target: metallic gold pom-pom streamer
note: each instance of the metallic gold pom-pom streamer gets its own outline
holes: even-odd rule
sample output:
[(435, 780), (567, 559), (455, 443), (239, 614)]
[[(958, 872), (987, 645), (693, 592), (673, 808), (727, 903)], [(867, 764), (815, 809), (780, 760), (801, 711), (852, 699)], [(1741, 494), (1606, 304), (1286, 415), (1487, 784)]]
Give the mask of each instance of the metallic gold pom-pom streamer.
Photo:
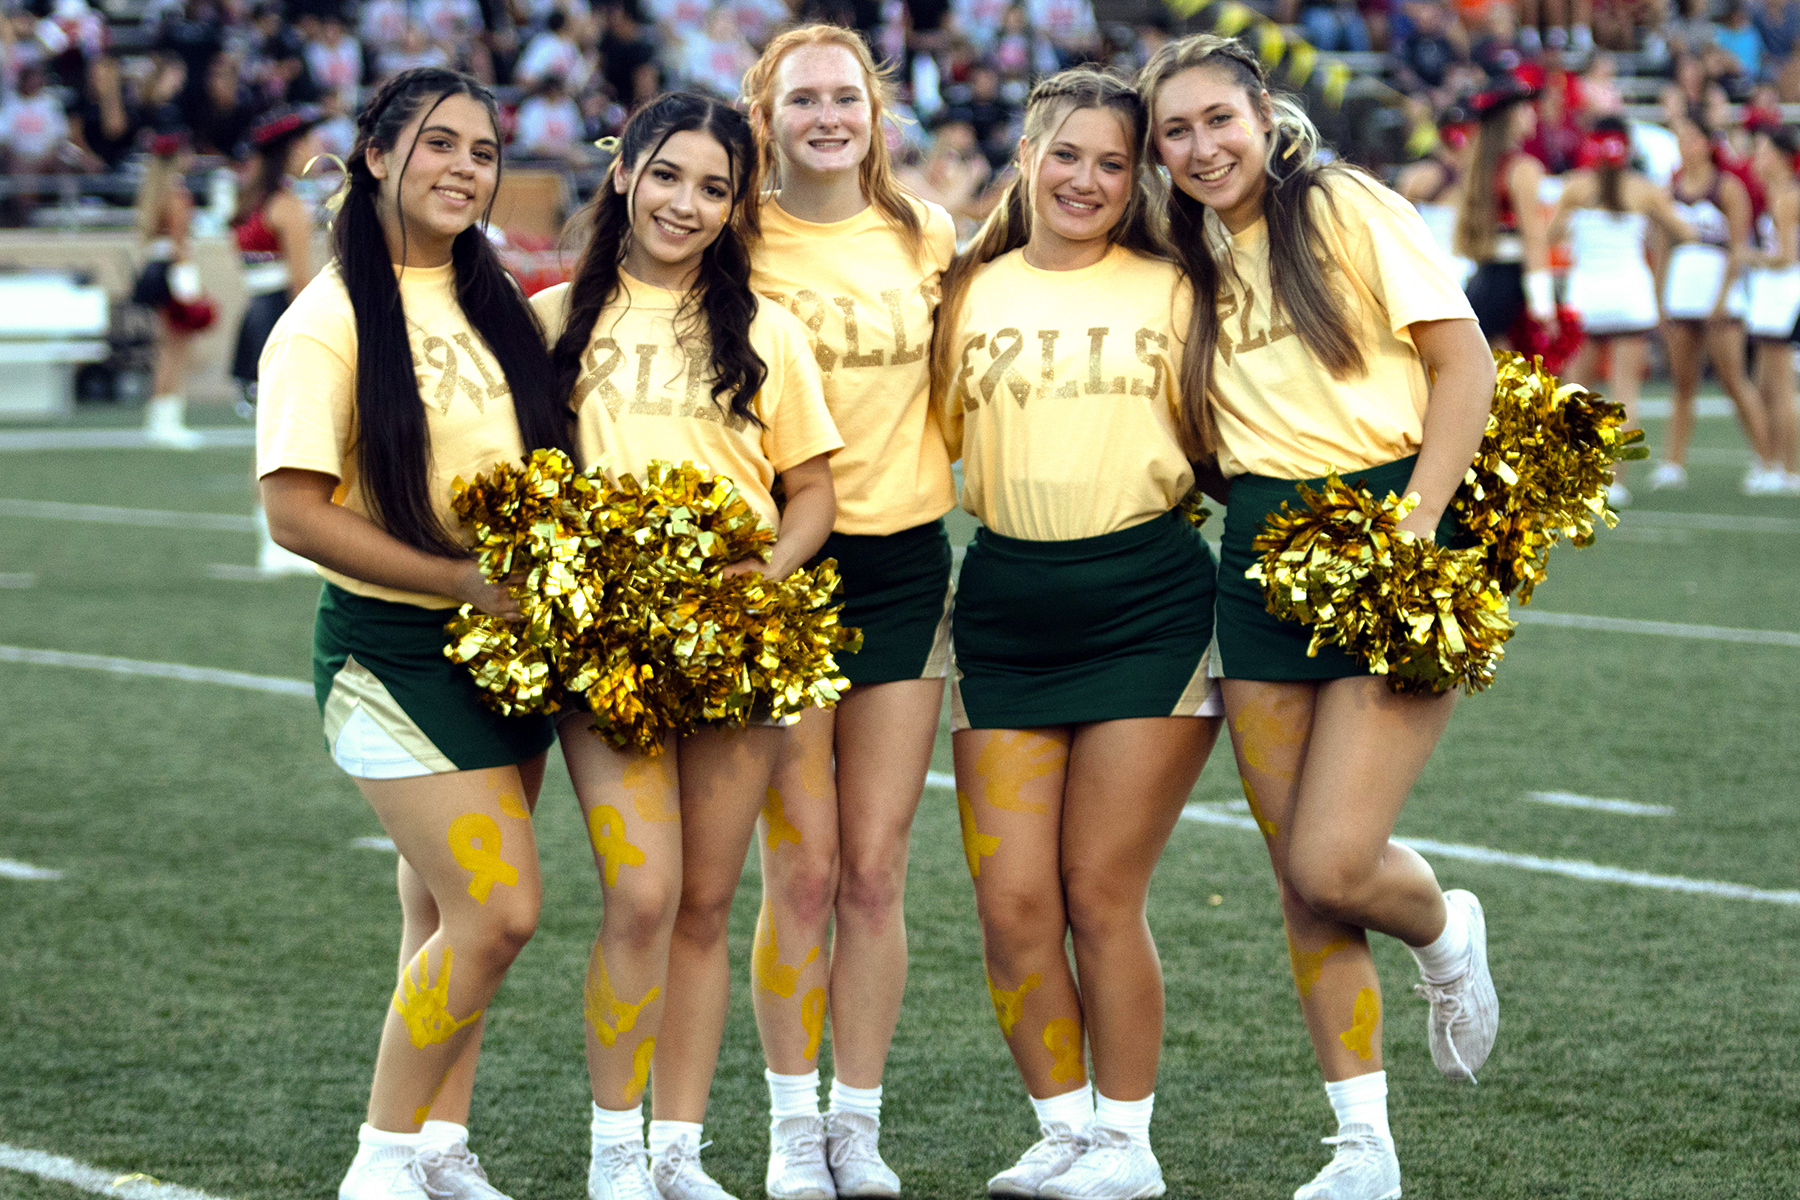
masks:
[(1536, 359), (1505, 351), (1497, 355), (1497, 388), (1483, 441), (1450, 506), (1460, 526), (1476, 543), (1466, 550), (1447, 549), (1399, 530), (1398, 524), (1417, 503), (1416, 497), (1376, 499), (1330, 475), (1323, 490), (1299, 489), (1305, 510), (1272, 514), (1253, 544), (1260, 557), (1246, 575), (1263, 583), (1269, 613), (1313, 626), (1308, 655), (1331, 644), (1366, 662), (1397, 691), (1483, 690), (1488, 686), (1515, 624), (1509, 616), (1508, 596), (1528, 604), (1534, 588), (1545, 579), (1547, 550), (1565, 536), (1577, 547), (1592, 544), (1597, 523), (1612, 527), (1619, 519), (1605, 501), (1615, 462), (1645, 457), (1641, 431), (1624, 429), (1625, 409), (1579, 386), (1562, 384)]
[(475, 535), (475, 548), (487, 577), (507, 581), (525, 619), (511, 624), (465, 606), (450, 623), (449, 658), (466, 664), (491, 705), (503, 713), (553, 712), (579, 696), (593, 712), (596, 731), (623, 749), (655, 755), (667, 739), (713, 724), (742, 724), (753, 717), (788, 717), (809, 706), (833, 704), (847, 687), (833, 655), (860, 647), (860, 634), (841, 626), (831, 598), (840, 584), (831, 559), (774, 583), (752, 572), (723, 579), (724, 565), (765, 556), (775, 537), (729, 479), (709, 475), (693, 464), (649, 463), (642, 483), (628, 474), (613, 484), (599, 466), (579, 474), (559, 451), (538, 451), (521, 467), (502, 464), (470, 485), (457, 480), (452, 507)]
[(1334, 472), (1321, 490), (1299, 489), (1305, 510), (1271, 514), (1252, 546), (1262, 556), (1245, 574), (1263, 583), (1270, 613), (1313, 626), (1308, 656), (1331, 644), (1368, 663), (1373, 674), (1385, 675), (1396, 692), (1441, 691), (1460, 686), (1472, 692), (1487, 687), (1515, 624), (1508, 617), (1505, 597), (1483, 573), (1484, 555), (1480, 549), (1452, 550), (1400, 529), (1397, 523), (1416, 506), (1417, 497), (1377, 499), (1343, 483)]

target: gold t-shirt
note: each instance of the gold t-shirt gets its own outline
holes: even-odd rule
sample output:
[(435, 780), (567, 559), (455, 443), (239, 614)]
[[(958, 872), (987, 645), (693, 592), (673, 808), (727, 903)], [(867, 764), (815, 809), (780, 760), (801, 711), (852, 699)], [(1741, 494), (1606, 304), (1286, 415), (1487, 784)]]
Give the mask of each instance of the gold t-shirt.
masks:
[(1191, 290), (1175, 265), (1114, 246), (1098, 264), (1077, 270), (1048, 272), (1029, 265), (1019, 249), (981, 267), (970, 283), (953, 336), (960, 357), (943, 408), (950, 451), (963, 459), (963, 507), (999, 534), (1029, 540), (1071, 540), (1105, 534), (1147, 521), (1171, 509), (1190, 489), (1194, 473), (1177, 440), (1175, 412), (1180, 362), (1192, 304)]
[[(620, 273), (620, 291), (600, 314), (584, 354), (573, 398), (577, 414), (577, 448), (584, 465), (610, 454), (610, 476), (631, 474), (641, 480), (648, 460), (690, 461), (733, 480), (771, 528), (779, 528), (779, 513), (770, 491), (776, 475), (820, 454), (832, 454), (843, 445), (824, 401), (819, 374), (802, 325), (786, 311), (761, 297), (750, 331), (751, 344), (768, 367), (768, 376), (752, 403), (763, 428), (718, 407), (710, 390), (710, 349), (701, 333), (677, 337), (675, 319), (684, 294), (653, 286)], [(570, 284), (559, 284), (531, 297), (553, 343), (565, 323)]]
[(771, 201), (762, 208), (762, 238), (752, 249), (752, 287), (799, 317), (805, 325), (824, 380), (825, 398), (846, 447), (831, 462), (838, 503), (836, 531), (851, 534), (890, 534), (937, 519), (956, 504), (954, 484), (941, 432), (929, 402), (929, 350), (940, 275), (954, 254), (954, 226), (947, 212), (938, 206), (913, 199), (925, 232), (922, 257), (917, 257), (874, 205), (843, 221), (820, 225), (796, 218)]
[[(339, 480), (332, 501), (373, 521), (371, 505), (358, 482), (355, 445), (357, 333), (351, 301), (334, 262), (304, 288), (274, 327), (260, 359), (257, 410), (257, 472), (260, 477), (286, 467), (321, 472)], [(419, 392), (425, 407), (429, 454), (428, 485), (440, 518), (448, 530), (468, 538), (450, 508), (452, 482), (458, 475), (468, 481), (501, 461), (520, 461), (524, 451), (508, 382), (497, 360), (467, 320), (456, 300), (454, 266), (396, 268)], [(319, 566), (324, 578), (355, 594), (436, 609), (455, 607), (459, 602), (445, 596), (410, 592), (365, 582)]]
[(1292, 480), (1381, 465), (1418, 452), (1429, 391), (1427, 372), (1407, 329), (1414, 322), (1475, 317), (1465, 295), (1437, 261), (1428, 229), (1409, 202), (1373, 180), (1338, 175), (1327, 183), (1337, 214), (1320, 189), (1310, 199), (1324, 238), (1324, 260), (1343, 269), (1336, 279), (1354, 316), (1353, 331), (1368, 368), (1365, 375), (1339, 380), (1311, 356), (1286, 315), (1271, 318), (1267, 228), (1264, 220), (1229, 238), (1232, 270), (1220, 270), (1218, 354), (1213, 365), (1214, 411), (1220, 442), (1219, 463), (1226, 476), (1248, 473)]

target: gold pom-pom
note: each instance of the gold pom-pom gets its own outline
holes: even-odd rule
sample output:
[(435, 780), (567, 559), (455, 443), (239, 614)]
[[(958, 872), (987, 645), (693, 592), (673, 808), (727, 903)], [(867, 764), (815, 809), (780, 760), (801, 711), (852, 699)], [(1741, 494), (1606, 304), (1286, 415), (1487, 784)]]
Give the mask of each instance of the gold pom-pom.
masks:
[(1197, 529), (1203, 528), (1212, 515), (1212, 511), (1205, 506), (1205, 496), (1199, 486), (1195, 484), (1176, 505), (1177, 511)]
[(839, 625), (832, 597), (839, 585), (834, 561), (770, 582), (754, 571), (723, 578), (725, 565), (765, 557), (775, 537), (729, 479), (710, 475), (691, 463), (650, 462), (642, 483), (628, 474), (613, 484), (599, 466), (579, 474), (559, 451), (536, 451), (522, 468), (501, 463), (490, 475), (454, 487), (453, 508), (475, 535), (477, 555), (488, 578), (508, 581), (525, 620), (507, 623), (465, 606), (451, 623), (447, 656), (466, 664), (491, 705), (503, 713), (553, 712), (579, 694), (593, 713), (595, 731), (623, 749), (654, 756), (668, 739), (711, 725), (742, 725), (753, 717), (787, 718), (810, 706), (834, 704), (848, 686), (833, 656), (860, 647), (860, 635)]
[(1611, 529), (1619, 519), (1606, 500), (1615, 462), (1646, 458), (1642, 430), (1625, 430), (1625, 409), (1578, 385), (1562, 383), (1537, 360), (1509, 351), (1496, 354), (1497, 378), (1494, 400), (1483, 441), (1451, 505), (1460, 524), (1485, 547), (1488, 573), (1504, 593), (1528, 604), (1534, 589), (1546, 576), (1548, 550), (1565, 536), (1577, 547), (1592, 544), (1597, 522)]
[(1301, 486), (1302, 511), (1272, 513), (1252, 545), (1261, 557), (1245, 575), (1264, 584), (1268, 611), (1282, 619), (1302, 621), (1313, 628), (1307, 656), (1315, 656), (1322, 645), (1337, 645), (1401, 692), (1444, 691), (1459, 686), (1470, 692), (1487, 688), (1513, 628), (1504, 595), (1485, 575), (1481, 549), (1451, 550), (1399, 528), (1398, 523), (1417, 505), (1417, 497), (1378, 499), (1347, 485), (1333, 472), (1320, 491)]

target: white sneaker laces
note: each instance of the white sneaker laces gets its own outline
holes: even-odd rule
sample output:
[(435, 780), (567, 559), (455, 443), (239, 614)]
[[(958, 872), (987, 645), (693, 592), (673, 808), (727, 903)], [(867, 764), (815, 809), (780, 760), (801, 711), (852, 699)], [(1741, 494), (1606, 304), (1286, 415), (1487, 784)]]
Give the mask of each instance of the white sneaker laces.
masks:
[(1432, 1007), (1433, 1018), (1441, 1017), (1445, 1034), (1445, 1043), (1458, 1068), (1472, 1080), (1474, 1073), (1468, 1069), (1456, 1047), (1455, 1040), (1451, 1034), (1457, 1022), (1463, 1015), (1463, 989), (1461, 985), (1467, 978), (1467, 971), (1463, 977), (1442, 984), (1423, 982), (1414, 985), (1414, 992), (1428, 1001)]
[[(642, 1146), (627, 1141), (604, 1147), (597, 1156), (598, 1163), (611, 1182), (615, 1196), (622, 1200), (659, 1200), (648, 1170), (648, 1153)], [(637, 1171), (630, 1170), (633, 1164), (642, 1167)]]
[(874, 1132), (860, 1121), (833, 1123), (833, 1127), (841, 1132), (835, 1141), (827, 1139), (827, 1163), (835, 1171), (840, 1171), (851, 1163), (861, 1163), (886, 1167), (879, 1153)]
[(1318, 1175), (1317, 1180), (1350, 1173), (1364, 1168), (1379, 1170), (1382, 1165), (1385, 1147), (1381, 1138), (1372, 1132), (1333, 1136), (1322, 1139), (1323, 1144), (1335, 1147), (1334, 1157)]

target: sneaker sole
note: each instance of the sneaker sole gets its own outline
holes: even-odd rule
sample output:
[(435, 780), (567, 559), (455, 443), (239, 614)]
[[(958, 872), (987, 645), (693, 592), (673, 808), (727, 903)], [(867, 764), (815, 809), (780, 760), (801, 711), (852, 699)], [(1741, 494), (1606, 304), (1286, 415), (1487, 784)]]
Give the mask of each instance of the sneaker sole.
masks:
[[(1473, 955), (1472, 964), (1478, 964), (1481, 976), (1486, 977), (1487, 991), (1494, 992), (1488, 960), (1484, 910), (1478, 898), (1472, 893), (1464, 891), (1468, 898), (1468, 914)], [(1479, 1061), (1471, 1064), (1465, 1060), (1468, 1072), (1465, 1081), (1476, 1084), (1475, 1072), (1483, 1066), (1491, 1054), (1493, 1043), (1491, 1041)], [(1498, 1001), (1496, 992), (1494, 1005), (1495, 1021), (1495, 1041), (1498, 1033)], [(1463, 1077), (1446, 1073), (1447, 1077), (1461, 1082)]]
[[(1167, 1191), (1166, 1182), (1159, 1181), (1150, 1188), (1138, 1191), (1127, 1197), (1109, 1197), (1108, 1200), (1154, 1200), (1165, 1195)], [(1056, 1194), (1040, 1191), (1037, 1195), (1057, 1200)]]

